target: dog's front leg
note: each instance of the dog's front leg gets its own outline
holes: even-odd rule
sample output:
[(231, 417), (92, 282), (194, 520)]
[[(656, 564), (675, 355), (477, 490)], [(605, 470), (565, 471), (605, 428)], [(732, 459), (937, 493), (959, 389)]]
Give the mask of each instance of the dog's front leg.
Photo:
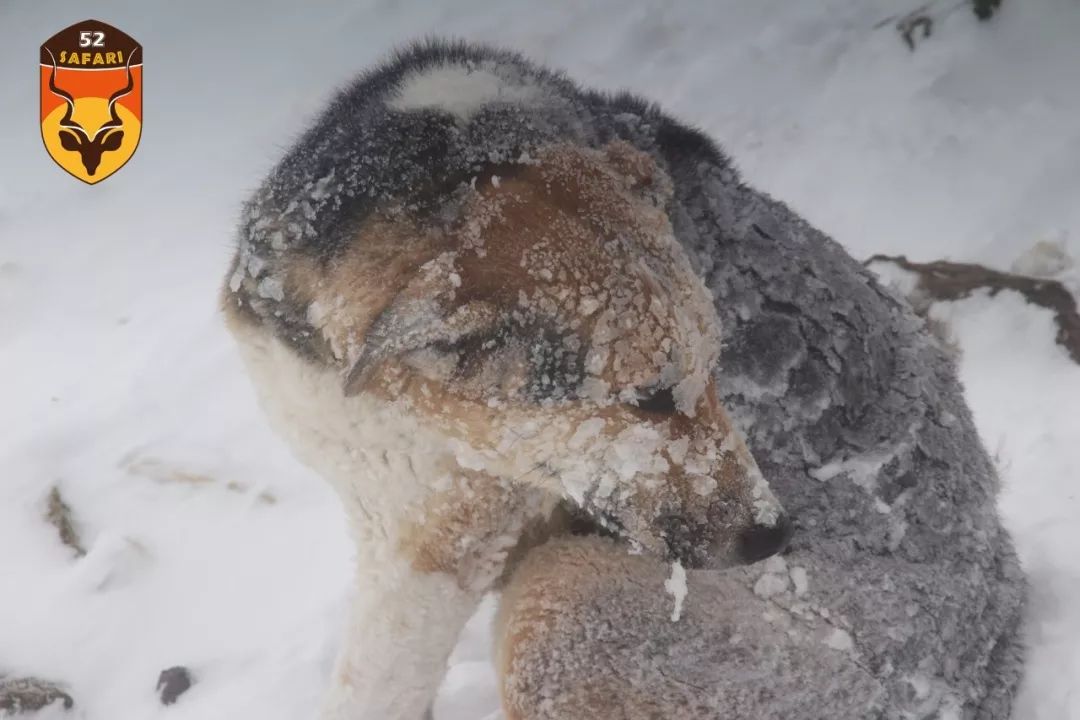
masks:
[(465, 623), (475, 610), (482, 594), (462, 587), (454, 575), (443, 572), (425, 572), (416, 570), (406, 558), (395, 552), (377, 558), (366, 552), (358, 571), (348, 628), (338, 656), (329, 692), (324, 702), (322, 720), (421, 720), (425, 718), (445, 672), (447, 659)]

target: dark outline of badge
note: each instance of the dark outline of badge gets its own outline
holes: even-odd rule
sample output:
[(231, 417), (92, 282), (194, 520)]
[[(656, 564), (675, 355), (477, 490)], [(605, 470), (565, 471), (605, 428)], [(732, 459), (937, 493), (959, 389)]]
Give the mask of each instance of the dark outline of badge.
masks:
[[(142, 96), (143, 90), (143, 46), (131, 36), (116, 27), (95, 19), (86, 19), (64, 28), (47, 39), (39, 48), (39, 130), (46, 152), (53, 162), (68, 174), (89, 185), (95, 185), (114, 175), (130, 161), (141, 143), (144, 121)], [(138, 104), (133, 109), (131, 100), (119, 104), (138, 120), (138, 135), (133, 146), (117, 166), (99, 178), (88, 179), (74, 172), (55, 155), (46, 138), (45, 122), (49, 114), (62, 104), (52, 101), (55, 105), (46, 113), (47, 94), (60, 98), (69, 105), (60, 129), (67, 130), (78, 139), (77, 130), (83, 137), (83, 144), (88, 141), (96, 144), (99, 158), (93, 169), (99, 167), (101, 154), (116, 150), (98, 149), (111, 133), (101, 134), (103, 130), (122, 129), (125, 123), (115, 113), (114, 106), (121, 98), (134, 94)], [(92, 139), (71, 117), (76, 101), (82, 97), (98, 97), (86, 93), (75, 96), (58, 87), (55, 82), (56, 70), (81, 70), (86, 72), (127, 69), (128, 85), (119, 89), (108, 98), (108, 108), (112, 119), (99, 127)], [(83, 68), (80, 63), (68, 64), (58, 63), (52, 50), (60, 50), (59, 44), (70, 44), (77, 49), (77, 39), (80, 33), (99, 34), (102, 45), (91, 45), (81, 54), (127, 56), (125, 61), (105, 61), (105, 67)], [(86, 167), (86, 174), (92, 178), (94, 174)], [(118, 38), (109, 43), (108, 37)], [(79, 149), (81, 161), (84, 154)]]

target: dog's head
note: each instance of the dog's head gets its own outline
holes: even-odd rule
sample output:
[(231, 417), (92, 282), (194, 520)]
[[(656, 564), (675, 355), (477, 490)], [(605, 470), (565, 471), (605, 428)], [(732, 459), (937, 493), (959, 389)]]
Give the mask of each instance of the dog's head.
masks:
[(721, 334), (710, 293), (692, 269), (664, 211), (671, 194), (670, 180), (646, 155), (619, 141), (599, 150), (556, 144), (515, 164), (488, 169), (450, 195), (442, 209), (421, 223), (407, 208), (388, 206), (364, 219), (348, 247), (329, 260), (287, 248), (266, 248), (262, 258), (238, 257), (223, 302), (234, 324), (274, 333), (310, 361), (338, 373), (343, 403), (373, 398), (401, 409), (439, 432), (459, 466), (513, 484), (539, 486), (572, 500), (608, 528), (655, 553), (694, 565), (755, 561), (781, 550), (790, 535), (790, 524), (718, 400), (713, 373)]

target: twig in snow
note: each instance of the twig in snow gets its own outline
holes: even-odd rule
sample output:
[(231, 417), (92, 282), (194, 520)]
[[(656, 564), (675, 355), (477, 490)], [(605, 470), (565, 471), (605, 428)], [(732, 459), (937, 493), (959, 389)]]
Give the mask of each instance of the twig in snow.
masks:
[(0, 679), (0, 715), (4, 716), (35, 712), (44, 708), (58, 700), (62, 700), (64, 709), (71, 709), (75, 703), (72, 698), (59, 684), (37, 678), (12, 678)]
[(1000, 7), (1002, 0), (973, 0), (974, 11), (976, 16), (979, 20), (988, 20)]
[(874, 26), (874, 30), (892, 24), (910, 50), (914, 51), (919, 41), (929, 38), (935, 29), (935, 24), (942, 21), (964, 6), (973, 6), (976, 16), (982, 20), (987, 20), (1000, 5), (1001, 0), (960, 0), (942, 10), (937, 10), (941, 0), (937, 0), (933, 2), (925, 3), (902, 15), (894, 15), (884, 18)]
[(869, 265), (875, 262), (889, 262), (919, 277), (918, 289), (934, 301), (949, 301), (967, 298), (974, 290), (987, 288), (992, 296), (1003, 290), (1012, 290), (1019, 293), (1029, 302), (1053, 311), (1057, 326), (1056, 342), (1063, 347), (1072, 359), (1080, 365), (1080, 315), (1076, 299), (1063, 284), (1055, 280), (1031, 277), (993, 270), (981, 265), (943, 261), (920, 263), (911, 262), (904, 256), (874, 255), (863, 264)]
[(193, 678), (191, 672), (184, 666), (174, 666), (161, 671), (156, 687), (162, 704), (167, 705), (174, 704), (180, 696), (188, 690), (193, 685)]
[(49, 492), (45, 519), (56, 528), (62, 543), (73, 550), (79, 558), (86, 555), (86, 551), (79, 538), (73, 522), (71, 509), (63, 500), (58, 488), (54, 486)]
[(934, 22), (932, 17), (919, 11), (917, 11), (900, 19), (896, 25), (897, 30), (910, 50), (914, 52), (916, 45), (916, 33), (921, 30), (922, 34), (920, 39), (927, 39), (932, 35)]

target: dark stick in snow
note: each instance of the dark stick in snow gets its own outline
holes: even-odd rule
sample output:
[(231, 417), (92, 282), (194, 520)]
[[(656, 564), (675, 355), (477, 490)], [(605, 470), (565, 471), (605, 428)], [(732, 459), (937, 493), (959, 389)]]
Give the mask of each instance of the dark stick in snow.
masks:
[(73, 522), (71, 509), (64, 501), (58, 488), (54, 486), (49, 493), (47, 501), (46, 520), (55, 527), (63, 544), (73, 550), (78, 558), (86, 555), (86, 551), (79, 538)]
[(890, 256), (878, 254), (868, 259), (865, 264), (869, 266), (876, 262), (888, 262), (919, 276), (919, 290), (934, 301), (953, 301), (969, 297), (974, 290), (985, 289), (993, 296), (1005, 289), (1020, 293), (1028, 302), (1053, 311), (1057, 328), (1056, 340), (1076, 363), (1080, 363), (1080, 317), (1076, 299), (1064, 285), (1056, 280), (1032, 277), (994, 270), (977, 264), (959, 263), (941, 260), (928, 263), (911, 262), (904, 256)]
[(162, 704), (167, 705), (174, 704), (180, 696), (188, 690), (193, 684), (192, 674), (185, 666), (174, 666), (161, 671), (156, 687)]
[(182, 665), (177, 665), (173, 667), (166, 667), (158, 677), (158, 694), (161, 698), (161, 705), (171, 705), (176, 702), (179, 697), (191, 689), (192, 679), (190, 670)]
[(44, 708), (60, 699), (65, 709), (71, 709), (74, 704), (72, 697), (64, 691), (59, 684), (38, 678), (0, 678), (0, 715), (4, 716), (35, 712)]

